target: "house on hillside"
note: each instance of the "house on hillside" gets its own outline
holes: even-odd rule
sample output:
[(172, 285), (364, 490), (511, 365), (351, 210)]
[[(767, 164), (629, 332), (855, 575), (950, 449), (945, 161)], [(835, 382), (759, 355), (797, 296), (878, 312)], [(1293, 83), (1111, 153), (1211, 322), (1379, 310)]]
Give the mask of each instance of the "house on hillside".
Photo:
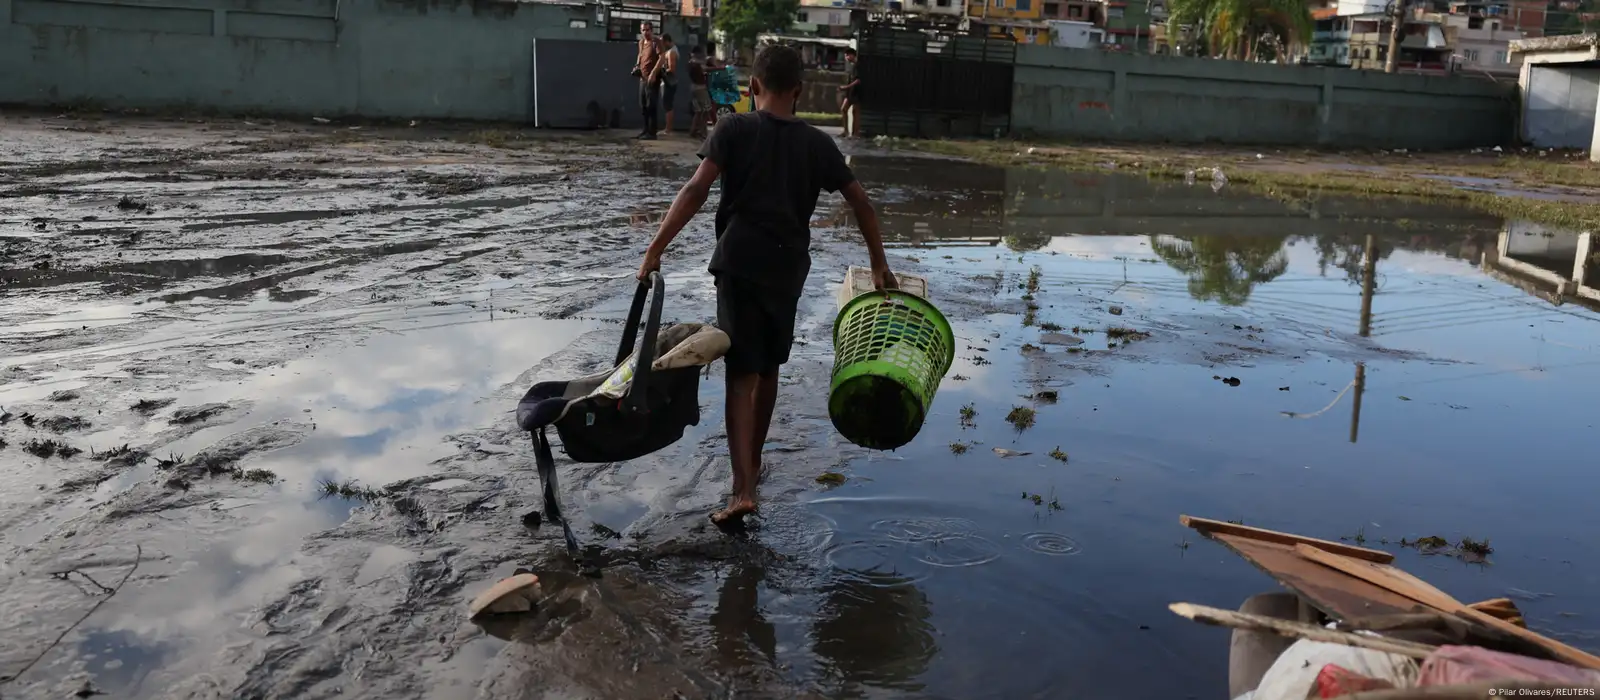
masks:
[(1043, 0), (971, 0), (966, 5), (966, 16), (974, 26), (984, 28), (985, 35), (992, 37), (1009, 37), (1020, 43), (1047, 44), (1050, 39), (1049, 25), (1043, 19), (1044, 4)]
[(1152, 45), (1152, 26), (1157, 23), (1164, 24), (1167, 18), (1165, 3), (1158, 0), (1103, 0), (1103, 26), (1106, 35), (1104, 47), (1108, 50), (1141, 53), (1150, 53)]
[[(1446, 75), (1452, 71), (1451, 48), (1447, 40), (1442, 23), (1418, 18), (1407, 18), (1402, 26), (1396, 72), (1435, 75)], [(1352, 15), (1349, 45), (1350, 67), (1362, 70), (1386, 70), (1393, 19), (1385, 13)]]
[(1525, 38), (1521, 31), (1508, 27), (1499, 17), (1453, 12), (1436, 17), (1444, 26), (1447, 42), (1451, 47), (1457, 72), (1474, 77), (1485, 77), (1497, 80), (1514, 81), (1520, 71), (1520, 58), (1513, 59), (1509, 42)]

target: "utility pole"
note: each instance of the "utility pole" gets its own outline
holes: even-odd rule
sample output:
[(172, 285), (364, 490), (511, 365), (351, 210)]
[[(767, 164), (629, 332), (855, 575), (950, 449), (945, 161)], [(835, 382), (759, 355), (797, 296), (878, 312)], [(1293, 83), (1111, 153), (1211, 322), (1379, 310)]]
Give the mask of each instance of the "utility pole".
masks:
[(1391, 0), (1391, 27), (1385, 69), (1385, 73), (1395, 73), (1397, 68), (1406, 0)]

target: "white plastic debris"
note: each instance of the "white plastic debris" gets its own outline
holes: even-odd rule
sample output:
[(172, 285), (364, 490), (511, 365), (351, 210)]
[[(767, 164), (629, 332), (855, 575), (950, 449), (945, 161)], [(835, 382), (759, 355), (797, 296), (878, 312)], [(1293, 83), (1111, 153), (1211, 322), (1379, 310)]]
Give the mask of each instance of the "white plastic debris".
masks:
[(1503, 150), (1501, 146), (1495, 146), (1492, 150), (1497, 153), (1503, 152)]
[(1219, 191), (1227, 184), (1228, 180), (1220, 167), (1212, 167), (1212, 188), (1213, 192)]
[(325, 124), (330, 123), (330, 119), (319, 117), (312, 117), (313, 121), (320, 124)]
[(1394, 149), (1392, 153), (1399, 154), (1407, 154), (1409, 150), (1401, 148), (1402, 149)]
[(1264, 154), (1259, 153), (1254, 157), (1259, 160), (1264, 158)]
[(1038, 149), (1035, 147), (1029, 147), (1027, 151), (1028, 154), (1031, 155), (1036, 154)]
[(1196, 170), (1188, 170), (1185, 176), (1185, 183), (1188, 185), (1194, 185), (1196, 182)]

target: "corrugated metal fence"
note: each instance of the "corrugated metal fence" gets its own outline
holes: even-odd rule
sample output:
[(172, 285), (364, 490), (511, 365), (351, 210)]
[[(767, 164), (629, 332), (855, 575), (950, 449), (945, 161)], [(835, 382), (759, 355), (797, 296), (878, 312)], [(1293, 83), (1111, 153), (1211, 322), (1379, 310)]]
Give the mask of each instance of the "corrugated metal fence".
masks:
[(874, 27), (859, 40), (860, 114), (863, 136), (881, 135), (919, 137), (980, 136), (992, 137), (1010, 132), (1013, 79), (1016, 50), (1015, 41), (965, 36), (938, 36), (918, 31)]

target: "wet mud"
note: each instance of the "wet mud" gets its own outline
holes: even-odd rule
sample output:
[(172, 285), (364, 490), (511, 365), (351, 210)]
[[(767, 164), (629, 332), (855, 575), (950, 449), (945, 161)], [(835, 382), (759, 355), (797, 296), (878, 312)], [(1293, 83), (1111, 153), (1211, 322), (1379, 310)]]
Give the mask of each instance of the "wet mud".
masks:
[[(917, 439), (897, 452), (868, 452), (839, 438), (826, 415), (836, 278), (864, 256), (845, 207), (828, 198), (814, 221), (814, 266), (766, 455), (762, 514), (743, 535), (725, 535), (705, 519), (730, 488), (719, 365), (702, 387), (702, 421), (669, 449), (623, 464), (561, 464), (564, 504), (585, 549), (571, 558), (556, 527), (523, 524), (541, 504), (530, 444), (510, 413), (531, 382), (587, 375), (614, 355), (639, 253), (693, 161), (689, 146), (628, 147), (601, 135), (540, 138), (517, 150), (465, 143), (448, 132), (6, 117), (0, 132), (0, 357), (0, 605), (0, 673), (4, 697), (63, 697), (87, 688), (129, 698), (1010, 697), (1217, 695), (1225, 689), (1227, 634), (1171, 617), (1165, 604), (1182, 600), (1229, 607), (1276, 584), (1213, 545), (1187, 542), (1175, 518), (1182, 512), (1388, 547), (1412, 570), (1464, 600), (1540, 591), (1523, 609), (1531, 625), (1594, 648), (1598, 546), (1586, 533), (1592, 478), (1581, 455), (1600, 319), (1584, 300), (1550, 293), (1538, 270), (1573, 272), (1574, 235), (1423, 203), (1351, 199), (1292, 201), (1115, 176), (1001, 169), (856, 152), (852, 165), (880, 203), (895, 269), (925, 276), (957, 335), (957, 358)], [(699, 217), (665, 261), (671, 321), (713, 321), (710, 216)], [(538, 610), (474, 625), (466, 603), (498, 579), (525, 567), (542, 576)], [(1475, 565), (1400, 547), (1402, 538), (1492, 539), (1494, 551)]]

